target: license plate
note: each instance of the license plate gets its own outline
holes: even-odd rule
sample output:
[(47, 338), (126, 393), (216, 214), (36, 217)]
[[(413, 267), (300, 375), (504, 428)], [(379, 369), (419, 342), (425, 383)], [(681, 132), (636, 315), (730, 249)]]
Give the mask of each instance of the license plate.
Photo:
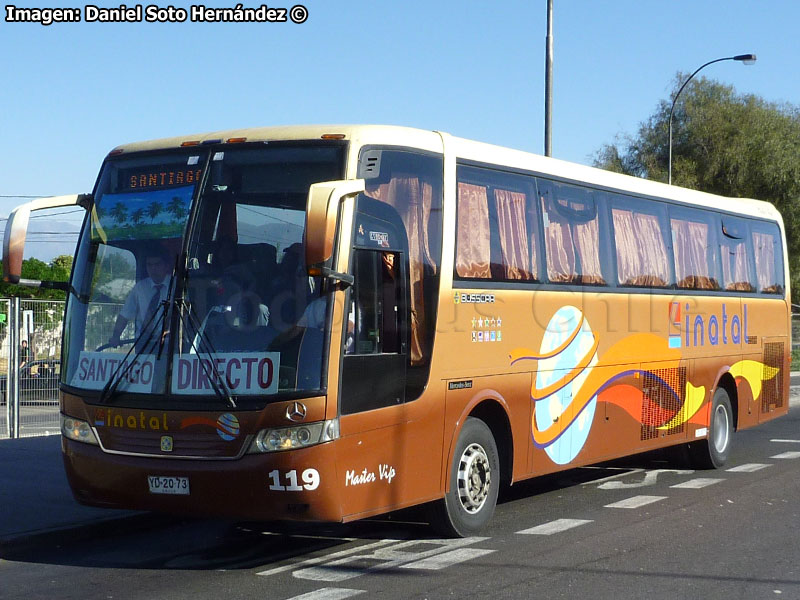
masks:
[(149, 491), (153, 494), (190, 495), (189, 477), (148, 476)]

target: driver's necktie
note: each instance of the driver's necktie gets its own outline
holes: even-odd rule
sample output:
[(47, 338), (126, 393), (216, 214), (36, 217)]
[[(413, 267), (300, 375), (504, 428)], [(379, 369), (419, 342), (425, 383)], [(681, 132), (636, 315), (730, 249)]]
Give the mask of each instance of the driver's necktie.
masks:
[(151, 319), (155, 317), (157, 309), (161, 299), (161, 290), (164, 284), (155, 284), (154, 287), (154, 292), (149, 303), (145, 319)]

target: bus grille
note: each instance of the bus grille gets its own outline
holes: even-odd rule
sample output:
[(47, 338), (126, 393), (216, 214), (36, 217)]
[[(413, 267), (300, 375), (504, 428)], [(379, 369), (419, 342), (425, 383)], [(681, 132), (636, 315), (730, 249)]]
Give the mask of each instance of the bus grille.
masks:
[(175, 431), (165, 433), (172, 438), (172, 450), (168, 452), (161, 451), (162, 432), (138, 431), (133, 431), (122, 429), (100, 428), (99, 432), (101, 441), (105, 449), (126, 454), (156, 456), (162, 456), (168, 458), (178, 458), (183, 457), (229, 459), (236, 458), (241, 455), (247, 436), (242, 436), (236, 440), (225, 442), (215, 433)]
[[(785, 345), (781, 342), (764, 343), (763, 360), (764, 367), (763, 380), (764, 378), (761, 396), (761, 411), (763, 415), (783, 406), (783, 372), (782, 368), (784, 364)], [(774, 377), (768, 378), (767, 368), (777, 368), (778, 372)]]
[(685, 367), (664, 369), (656, 369), (644, 374), (642, 386), (642, 414), (641, 441), (658, 438), (660, 433), (671, 435), (684, 432), (684, 423), (664, 431), (657, 428), (672, 419), (682, 407), (684, 402), (686, 383), (686, 371)]

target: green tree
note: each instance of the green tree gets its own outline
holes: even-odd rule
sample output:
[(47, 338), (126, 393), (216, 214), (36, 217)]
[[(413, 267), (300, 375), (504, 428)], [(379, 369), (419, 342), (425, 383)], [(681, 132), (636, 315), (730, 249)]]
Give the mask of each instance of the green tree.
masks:
[(68, 281), (72, 267), (73, 261), (73, 256), (69, 255), (59, 255), (52, 260), (50, 264), (52, 279), (55, 281)]
[[(754, 198), (772, 202), (782, 214), (786, 226), (793, 294), (796, 300), (800, 300), (800, 172), (800, 110), (792, 105), (771, 103), (755, 95), (737, 93), (733, 87), (701, 77), (690, 82), (680, 96), (673, 115), (673, 150), (672, 179), (674, 184), (725, 196)], [(668, 166), (668, 119), (672, 98), (660, 101), (655, 111), (640, 127), (636, 135), (620, 137), (615, 143), (604, 145), (595, 156), (595, 166), (630, 175), (666, 182)], [(673, 90), (673, 96), (688, 75), (678, 73)]]
[[(32, 279), (44, 281), (68, 281), (72, 264), (73, 257), (68, 255), (60, 255), (48, 263), (35, 258), (24, 259), (22, 264), (21, 275), (22, 279)], [(33, 288), (0, 282), (0, 297), (7, 297), (14, 296), (24, 298), (65, 299), (65, 293), (60, 290)]]

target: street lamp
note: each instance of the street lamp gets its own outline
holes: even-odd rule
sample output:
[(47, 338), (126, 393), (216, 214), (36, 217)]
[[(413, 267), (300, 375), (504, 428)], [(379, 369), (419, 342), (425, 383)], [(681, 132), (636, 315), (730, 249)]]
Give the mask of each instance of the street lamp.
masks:
[(704, 68), (712, 64), (723, 61), (730, 60), (738, 61), (748, 65), (755, 63), (757, 58), (755, 54), (743, 54), (734, 56), (721, 58), (710, 61), (704, 64), (694, 71), (684, 83), (678, 91), (673, 100), (669, 116), (669, 152), (668, 175), (668, 182), (671, 186), (672, 180), (672, 149), (673, 135), (672, 122), (674, 109), (679, 96), (691, 79), (700, 71)]

